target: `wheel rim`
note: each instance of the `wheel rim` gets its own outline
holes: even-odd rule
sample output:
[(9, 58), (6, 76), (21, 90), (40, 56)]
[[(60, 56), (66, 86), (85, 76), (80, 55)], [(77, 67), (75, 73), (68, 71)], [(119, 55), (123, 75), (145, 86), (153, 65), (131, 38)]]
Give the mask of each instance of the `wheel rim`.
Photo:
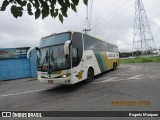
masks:
[(91, 80), (91, 74), (92, 73), (88, 72), (88, 80)]

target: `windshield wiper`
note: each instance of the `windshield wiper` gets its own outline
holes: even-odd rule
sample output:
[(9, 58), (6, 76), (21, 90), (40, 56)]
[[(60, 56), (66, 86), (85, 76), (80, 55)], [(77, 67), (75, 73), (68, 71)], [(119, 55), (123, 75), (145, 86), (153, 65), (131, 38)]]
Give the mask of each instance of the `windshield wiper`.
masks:
[(58, 58), (54, 58), (53, 55), (53, 49), (51, 55), (52, 62), (53, 62), (56, 69), (58, 68), (56, 62), (55, 64), (55, 60)]
[(45, 56), (41, 67), (41, 71), (42, 71), (44, 63), (45, 63), (45, 59), (47, 63), (48, 59), (48, 51), (47, 51)]

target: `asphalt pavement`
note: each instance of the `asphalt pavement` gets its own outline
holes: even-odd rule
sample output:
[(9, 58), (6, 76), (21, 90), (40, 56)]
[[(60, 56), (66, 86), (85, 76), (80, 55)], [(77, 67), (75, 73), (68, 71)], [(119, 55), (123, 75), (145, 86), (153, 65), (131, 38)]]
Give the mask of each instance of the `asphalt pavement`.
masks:
[[(109, 71), (95, 77), (95, 79), (92, 83), (84, 84), (83, 82), (73, 85), (63, 86), (65, 85), (43, 84), (39, 83), (39, 81), (35, 80), (30, 80), (26, 79), (7, 81), (0, 82), (0, 110), (3, 111), (159, 111), (160, 109), (160, 63), (145, 63), (141, 64), (120, 65), (115, 71)], [(100, 120), (107, 118), (93, 118)], [(145, 120), (150, 120), (150, 118), (145, 118)], [(84, 118), (75, 118), (79, 120)], [(144, 118), (135, 118), (138, 120)], [(159, 118), (151, 118), (157, 120)], [(67, 119), (65, 118), (57, 118), (60, 119)], [(87, 119), (93, 119), (88, 117)], [(72, 118), (66, 118), (69, 119), (74, 119)], [(129, 119), (134, 119), (133, 117)], [(114, 120), (114, 118), (109, 118), (112, 119)], [(126, 120), (129, 118), (125, 118)]]

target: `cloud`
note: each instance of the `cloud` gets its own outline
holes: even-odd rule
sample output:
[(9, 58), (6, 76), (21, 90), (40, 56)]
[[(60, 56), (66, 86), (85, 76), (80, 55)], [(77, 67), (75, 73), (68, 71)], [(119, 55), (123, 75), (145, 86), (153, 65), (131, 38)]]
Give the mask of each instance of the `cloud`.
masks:
[[(21, 18), (15, 19), (10, 12), (9, 6), (5, 12), (0, 12), (0, 48), (20, 47), (33, 46), (38, 46), (40, 38), (51, 34), (60, 32), (68, 30), (74, 30), (82, 32), (85, 26), (86, 6), (81, 2), (77, 8), (78, 14), (69, 9), (68, 15), (68, 19), (67, 17), (62, 25), (57, 18), (55, 19), (49, 17), (43, 20), (39, 19), (35, 20), (33, 16), (29, 16), (26, 12)], [(90, 34), (94, 36), (98, 36), (104, 40), (112, 43), (118, 45), (119, 49), (127, 51), (131, 51), (132, 49), (133, 38), (134, 16), (134, 8), (135, 0), (130, 0), (124, 4), (125, 0), (104, 0), (98, 1), (100, 0), (94, 0), (93, 5), (91, 24), (91, 28), (94, 27)], [(159, 33), (160, 29), (160, 14), (156, 11), (158, 11), (160, 0), (146, 0), (142, 2), (144, 2), (144, 6), (148, 16), (153, 35), (155, 39), (156, 46), (160, 49), (160, 43), (159, 41), (160, 37)], [(91, 11), (90, 6), (88, 15), (90, 15)], [(0, 6), (2, 2), (1, 0)]]

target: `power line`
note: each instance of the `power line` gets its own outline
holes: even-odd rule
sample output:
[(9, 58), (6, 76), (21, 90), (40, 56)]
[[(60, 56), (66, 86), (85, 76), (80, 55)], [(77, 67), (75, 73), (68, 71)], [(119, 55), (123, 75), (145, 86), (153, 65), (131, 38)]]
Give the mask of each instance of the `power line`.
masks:
[[(123, 23), (126, 23), (124, 21), (120, 24), (123, 25)], [(151, 10), (154, 11), (156, 10)], [(113, 35), (114, 36), (115, 38), (115, 35)], [(125, 2), (124, 4), (126, 4)], [(120, 36), (122, 36), (121, 34)], [(127, 1), (126, 0), (126, 2), (127, 2)], [(123, 6), (123, 5), (122, 4), (122, 6)], [(118, 9), (118, 8), (117, 7), (117, 9)], [(156, 11), (156, 13), (157, 13), (157, 12)], [(153, 15), (153, 14), (152, 13), (152, 15)], [(117, 37), (118, 36), (116, 36), (116, 37)]]
[[(119, 7), (114, 10), (114, 12), (118, 10), (120, 9), (118, 8), (120, 8), (128, 2), (130, 0), (128, 0), (126, 1), (119, 6)], [(124, 21), (122, 22), (120, 22), (122, 23), (117, 25), (122, 26), (124, 23), (126, 27), (126, 25)], [(90, 20), (88, 19), (89, 22), (87, 23), (91, 24)], [(90, 18), (89, 16), (88, 18)], [(127, 21), (126, 19), (125, 21)], [(91, 14), (90, 13), (90, 15), (91, 15)], [(129, 19), (130, 19), (130, 18), (129, 17)], [(106, 24), (106, 23), (105, 22), (105, 24)], [(91, 25), (90, 24), (90, 26), (91, 26)]]
[[(116, 12), (118, 10), (130, 0), (126, 0), (126, 1), (122, 3), (119, 7), (115, 9), (112, 13)], [(99, 23), (99, 22), (91, 28), (93, 30)], [(108, 16), (107, 15), (107, 17), (108, 17)], [(106, 24), (106, 23), (105, 22), (105, 24)]]
[[(128, 21), (131, 20), (132, 21), (133, 18), (132, 17), (127, 18), (127, 19), (120, 21), (118, 20), (115, 24), (117, 24), (117, 25), (114, 25), (114, 28), (113, 29), (116, 29), (117, 31), (119, 31), (119, 28), (117, 28), (123, 25), (124, 26), (128, 25), (128, 24), (126, 24), (126, 21)], [(133, 4), (130, 4), (130, 6), (133, 6)], [(134, 17), (134, 14), (133, 17)], [(131, 22), (128, 22), (131, 23)], [(107, 24), (110, 25), (110, 24)], [(129, 24), (129, 25), (131, 25)], [(104, 25), (104, 24), (103, 24)], [(117, 26), (118, 25), (118, 26)]]
[[(103, 11), (109, 11), (111, 7), (112, 8), (114, 4), (117, 2), (117, 0), (111, 3), (110, 5), (109, 2), (106, 0), (105, 3), (103, 3), (105, 5), (105, 7), (104, 6), (101, 6), (100, 10), (96, 10), (96, 13), (98, 13), (98, 15), (96, 14), (94, 18), (96, 17), (96, 19), (94, 21), (96, 21), (96, 23), (98, 23), (97, 21), (99, 20), (99, 18), (101, 18), (102, 15), (104, 14)], [(108, 6), (106, 7), (106, 4), (110, 6)], [(104, 8), (103, 10), (102, 8)], [(108, 2), (106, 3), (106, 2)], [(106, 9), (106, 8), (108, 8)], [(109, 13), (109, 12), (108, 13)], [(106, 13), (105, 14), (106, 14)]]
[[(125, 3), (123, 3), (121, 6), (119, 6), (119, 8), (117, 8), (117, 9), (121, 8), (124, 4), (126, 4), (128, 1), (125, 1)], [(155, 9), (149, 10), (150, 13), (153, 13), (152, 11), (155, 11)], [(123, 21), (123, 22), (121, 22), (120, 26), (123, 25), (125, 22)], [(154, 13), (154, 16), (153, 16), (153, 14), (152, 15), (153, 16), (152, 18), (155, 16), (155, 13), (158, 13), (156, 12)], [(122, 36), (121, 34), (120, 36)], [(125, 26), (126, 26), (126, 23)], [(157, 10), (157, 9), (156, 9)], [(115, 12), (115, 11), (114, 11)], [(150, 11), (151, 11), (151, 12)], [(157, 15), (157, 14), (156, 15)], [(108, 16), (107, 16), (108, 17)], [(129, 19), (130, 19), (130, 18)], [(126, 20), (125, 20), (126, 21)], [(117, 36), (116, 36), (117, 37)]]

